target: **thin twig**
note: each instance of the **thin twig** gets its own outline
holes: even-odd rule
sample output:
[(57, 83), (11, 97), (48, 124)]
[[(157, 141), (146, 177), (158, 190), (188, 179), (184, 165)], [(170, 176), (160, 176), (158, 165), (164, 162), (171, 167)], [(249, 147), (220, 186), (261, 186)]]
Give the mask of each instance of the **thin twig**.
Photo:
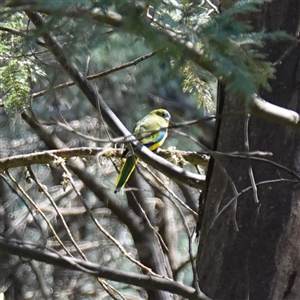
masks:
[(15, 179), (10, 173), (7, 169), (6, 172), (7, 174), (11, 180), (16, 186), (22, 194), (31, 204), (39, 213), (43, 218), (47, 224), (50, 230), (55, 238), (59, 243), (68, 255), (72, 256), (71, 252), (69, 251), (57, 234), (54, 228), (51, 223), (46, 216), (40, 209), (33, 200), (26, 192), (22, 187)]
[[(251, 161), (248, 157), (247, 161), (248, 165), (248, 170), (249, 176), (253, 191), (254, 202), (257, 204), (259, 201), (257, 191), (257, 187), (255, 181), (254, 175), (253, 173), (253, 169), (251, 163)], [(249, 120), (250, 116), (251, 115), (247, 114), (245, 120), (244, 132), (245, 140), (245, 148), (246, 152), (249, 152), (250, 150), (249, 137)]]
[[(87, 76), (86, 79), (91, 80), (102, 78), (108, 75), (123, 69), (136, 65), (141, 62), (152, 57), (157, 53), (154, 51), (150, 53), (140, 57), (134, 60), (121, 65), (99, 73)], [(74, 81), (70, 81), (55, 86), (52, 88), (43, 90), (32, 94), (32, 98), (36, 98), (41, 96), (50, 91), (54, 91), (68, 87), (72, 86), (76, 84)]]
[[(44, 234), (43, 230), (41, 226), (38, 222), (36, 218), (34, 213), (26, 201), (12, 185), (4, 175), (0, 173), (0, 176), (2, 179), (8, 186), (13, 193), (22, 201), (26, 208), (29, 213), (34, 221), (34, 222), (39, 230), (40, 231), (43, 242), (45, 245), (47, 242), (47, 240)], [(2, 209), (6, 210), (9, 206), (9, 204), (4, 204), (3, 206), (2, 204)]]
[[(294, 181), (290, 179), (282, 179), (283, 178), (279, 179), (269, 180), (258, 182), (260, 183), (256, 183), (256, 187), (257, 186), (265, 184), (283, 182), (290, 182), (299, 184), (300, 182), (298, 181)], [(213, 220), (210, 228), (212, 228), (215, 222), (226, 209), (227, 208), (230, 206), (235, 199), (235, 197), (233, 197), (222, 207), (216, 215)], [(252, 189), (252, 185), (248, 187), (239, 192), (238, 196), (240, 196), (246, 192)]]
[[(234, 227), (236, 231), (239, 231), (237, 222), (236, 218), (237, 198), (238, 192), (234, 182), (233, 182), (232, 178), (231, 178), (221, 162), (218, 156), (214, 155), (218, 152), (214, 151), (211, 151), (206, 147), (203, 145), (201, 145), (205, 152), (210, 153), (211, 153), (211, 156), (213, 156), (221, 171), (225, 176), (228, 180), (235, 196), (236, 201), (235, 201), (233, 209), (233, 219)], [(221, 202), (221, 198), (216, 205), (216, 213)], [(179, 132), (179, 134), (186, 136), (187, 136), (186, 134)], [(196, 140), (192, 137), (189, 137), (188, 135), (188, 137), (192, 140)], [(219, 155), (221, 155), (224, 153), (219, 152)], [(226, 156), (226, 155), (227, 154), (223, 155)]]
[(54, 155), (52, 156), (56, 159), (56, 163), (61, 166), (64, 171), (65, 171), (66, 175), (78, 197), (79, 198), (86, 209), (88, 213), (97, 227), (108, 239), (114, 243), (121, 252), (126, 257), (135, 264), (139, 266), (141, 269), (154, 276), (159, 277), (163, 277), (155, 273), (149, 268), (138, 261), (131, 256), (118, 241), (107, 232), (93, 215), (93, 214), (86, 203), (81, 194), (79, 190), (77, 189), (74, 181), (71, 174), (66, 166), (64, 160)]
[(277, 61), (272, 64), (275, 66), (278, 64), (281, 64), (284, 59), (294, 50), (294, 48), (298, 46), (300, 42), (299, 38), (300, 34), (300, 6), (298, 9), (298, 22), (295, 34), (296, 40), (293, 40), (289, 48), (279, 57)]
[(38, 179), (36, 177), (30, 166), (27, 167), (27, 168), (30, 174), (31, 178), (35, 181), (38, 186), (43, 192), (46, 196), (54, 208), (57, 214), (61, 220), (64, 227), (72, 243), (78, 252), (84, 260), (87, 260), (87, 258), (83, 252), (81, 250), (73, 237), (71, 232), (63, 216), (60, 212), (55, 202), (47, 190), (44, 186), (44, 185), (40, 183)]
[[(135, 200), (136, 203), (141, 211), (143, 216), (145, 219), (147, 224), (151, 230), (152, 230), (157, 241), (157, 244), (160, 250), (164, 264), (166, 271), (167, 269), (167, 266), (162, 246), (166, 252), (169, 252), (169, 250), (163, 239), (159, 233), (152, 225), (145, 211), (141, 205), (137, 200), (134, 193), (131, 190), (132, 195)], [(166, 274), (168, 274), (167, 270), (166, 272)]]
[[(28, 170), (32, 179), (33, 179), (49, 200), (54, 208), (57, 214), (60, 218), (65, 229), (71, 241), (75, 248), (82, 258), (86, 261), (88, 261), (87, 257), (85, 255), (82, 251), (73, 237), (71, 232), (63, 216), (57, 206), (54, 200), (53, 200), (51, 196), (45, 188), (39, 181), (36, 177), (32, 170), (30, 166), (27, 166)], [(112, 297), (117, 300), (119, 298), (116, 298), (114, 294), (116, 293), (124, 300), (126, 299), (121, 295), (119, 291), (118, 291), (110, 285), (103, 280), (99, 278), (96, 279), (99, 283), (108, 294)]]
[(155, 175), (149, 168), (147, 168), (149, 173), (150, 173), (160, 186), (164, 187), (171, 195), (166, 197), (171, 201), (172, 205), (173, 204), (179, 215), (186, 232), (188, 240), (188, 244), (189, 254), (191, 266), (193, 271), (194, 285), (198, 293), (199, 292), (200, 292), (199, 282), (198, 278), (195, 264), (193, 259), (192, 248), (192, 235), (190, 231), (182, 211), (177, 203), (172, 198), (172, 196), (175, 196), (175, 199), (179, 200), (180, 204), (184, 206), (190, 212), (193, 214), (198, 214), (192, 210), (187, 206), (176, 196), (174, 192), (169, 189), (162, 181), (162, 180)]
[[(16, 29), (5, 26), (0, 26), (0, 31), (3, 31), (8, 32), (14, 35), (22, 37), (27, 38), (29, 37), (28, 32), (27, 30), (26, 33), (23, 31), (16, 30)], [(36, 40), (36, 43), (41, 46), (44, 47), (45, 47), (45, 43), (39, 40)]]
[[(218, 165), (221, 171), (228, 180), (234, 194), (233, 207), (233, 219), (234, 227), (236, 231), (240, 231), (239, 230), (236, 217), (237, 215), (237, 202), (239, 193), (238, 192), (236, 186), (234, 182), (218, 158), (215, 158), (215, 161)], [(216, 205), (216, 206), (217, 211), (221, 203), (221, 196)]]
[(168, 188), (164, 182), (152, 172), (148, 166), (143, 166), (152, 176), (158, 184), (166, 189), (168, 193), (186, 209), (190, 212), (193, 216), (198, 217), (198, 213), (196, 212), (183, 202), (172, 190)]

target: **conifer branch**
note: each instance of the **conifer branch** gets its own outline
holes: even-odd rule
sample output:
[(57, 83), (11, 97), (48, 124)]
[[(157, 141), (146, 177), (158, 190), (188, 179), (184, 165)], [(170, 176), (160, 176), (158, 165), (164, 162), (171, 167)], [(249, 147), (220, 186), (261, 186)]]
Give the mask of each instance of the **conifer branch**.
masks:
[[(215, 61), (211, 61), (204, 52), (188, 40), (183, 38), (174, 32), (162, 27), (158, 28), (152, 26), (149, 20), (142, 19), (138, 12), (138, 7), (136, 7), (137, 11), (132, 13), (128, 19), (117, 13), (112, 11), (107, 11), (104, 13), (101, 9), (95, 8), (69, 7), (63, 11), (58, 8), (43, 7), (43, 5), (28, 1), (23, 2), (15, 1), (10, 1), (6, 6), (22, 9), (26, 9), (29, 11), (36, 10), (50, 15), (58, 12), (62, 15), (75, 18), (76, 17), (89, 19), (109, 25), (115, 28), (121, 28), (138, 35), (144, 34), (146, 32), (151, 33), (153, 37), (155, 36), (154, 42), (152, 42), (153, 46), (161, 44), (159, 41), (164, 41), (164, 45), (168, 45), (172, 48), (176, 48), (178, 52), (183, 54), (202, 68), (213, 74), (218, 73), (220, 65)], [(283, 124), (292, 127), (300, 129), (299, 121), (300, 115), (294, 111), (290, 110), (274, 105), (255, 95), (249, 103), (249, 107), (251, 115), (260, 117), (270, 121)], [(226, 84), (231, 82), (231, 76), (220, 76), (219, 80)], [(130, 26), (136, 21), (140, 26)], [(263, 37), (257, 36), (257, 44)], [(252, 40), (255, 44), (255, 39)]]

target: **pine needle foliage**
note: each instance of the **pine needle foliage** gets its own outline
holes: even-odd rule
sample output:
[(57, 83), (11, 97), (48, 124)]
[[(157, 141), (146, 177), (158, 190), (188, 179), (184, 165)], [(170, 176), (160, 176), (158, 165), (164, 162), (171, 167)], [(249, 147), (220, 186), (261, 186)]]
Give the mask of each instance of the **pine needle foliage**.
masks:
[(208, 83), (207, 83), (199, 77), (199, 71), (196, 65), (190, 61), (185, 64), (181, 70), (184, 78), (182, 86), (184, 92), (187, 93), (194, 94), (197, 96), (198, 108), (202, 107), (206, 113), (211, 114), (215, 112), (216, 106), (211, 93), (211, 88)]
[[(120, 22), (105, 21), (105, 18), (95, 19), (91, 16), (89, 21), (97, 22), (97, 26), (106, 29), (109, 25), (113, 29), (109, 32), (125, 31), (129, 34), (143, 40), (146, 46), (156, 51), (162, 60), (171, 60), (175, 70), (181, 70), (184, 77), (183, 91), (196, 94), (200, 104), (206, 106), (209, 99), (205, 94), (210, 90), (205, 86), (208, 82), (203, 75), (204, 71), (210, 73), (225, 84), (227, 90), (243, 99), (251, 99), (251, 95), (258, 92), (262, 88), (269, 89), (268, 80), (274, 78), (274, 68), (271, 62), (267, 61), (262, 49), (268, 40), (276, 41), (290, 38), (285, 32), (254, 32), (252, 27), (247, 22), (247, 16), (253, 13), (259, 13), (260, 6), (267, 1), (261, 0), (239, 0), (230, 9), (219, 14), (217, 8), (206, 1), (193, 1), (171, 0), (149, 2), (145, 1), (82, 1), (74, 0), (68, 2), (68, 8), (73, 7), (77, 13), (77, 19), (72, 24), (77, 24), (81, 20), (80, 9), (84, 12), (82, 21), (86, 21), (89, 10), (95, 8), (110, 16), (110, 12), (118, 14)], [(6, 106), (14, 109), (22, 104), (26, 103), (25, 99), (28, 95), (28, 87), (24, 84), (30, 75), (27, 71), (10, 68), (8, 61), (4, 67), (1, 61), (2, 67), (7, 68), (6, 72), (11, 72), (9, 77), (2, 68), (1, 74), (7, 78), (2, 82), (1, 90), (5, 89), (7, 102)], [(48, 25), (58, 18), (61, 10), (62, 16), (66, 7), (62, 2), (57, 2), (55, 7), (49, 7), (44, 2), (40, 2), (41, 10), (44, 6), (49, 12)], [(187, 50), (191, 45), (196, 50), (193, 55)], [(192, 67), (192, 63), (201, 67), (203, 72), (197, 67)]]
[[(149, 29), (148, 33), (141, 25), (136, 28), (143, 28), (140, 34), (144, 36), (145, 42), (159, 49), (163, 59), (170, 57), (174, 66), (179, 65), (185, 77), (183, 90), (192, 93), (196, 93), (201, 105), (205, 104), (203, 99), (208, 99), (205, 94), (210, 89), (205, 89), (205, 80), (202, 72), (191, 66), (191, 60), (210, 73), (225, 84), (227, 91), (244, 100), (249, 100), (253, 94), (258, 92), (260, 88), (270, 89), (268, 81), (274, 77), (274, 68), (271, 62), (266, 61), (266, 56), (263, 52), (263, 47), (267, 41), (279, 41), (292, 38), (283, 31), (271, 32), (254, 32), (252, 27), (247, 22), (247, 16), (254, 13), (259, 13), (262, 4), (269, 1), (257, 0), (239, 0), (230, 9), (219, 15), (214, 8), (205, 5), (196, 5), (195, 2), (170, 0), (159, 3), (152, 13), (157, 19), (151, 23), (152, 27), (163, 28), (171, 32), (184, 44), (190, 43), (200, 54), (196, 59), (184, 54), (184, 49), (175, 46), (167, 40), (163, 40)], [(140, 33), (135, 29), (136, 34)]]
[[(200, 26), (208, 22), (212, 15), (215, 11), (203, 1), (202, 5), (198, 5), (194, 2), (190, 3), (189, 1), (166, 1), (162, 5), (157, 7), (156, 15), (158, 15), (162, 24), (166, 24), (165, 28), (171, 28), (176, 33), (181, 36), (186, 36), (186, 40), (192, 40), (193, 42), (197, 41), (197, 46), (201, 45), (198, 38), (195, 39), (194, 32), (196, 32)], [(182, 57), (175, 54), (172, 60), (172, 65), (174, 69), (178, 69), (183, 76), (182, 89), (184, 93), (192, 94), (196, 97), (198, 104), (198, 108), (202, 107), (207, 114), (211, 114), (215, 112), (216, 106), (212, 96), (212, 88), (209, 84), (208, 76), (203, 73), (195, 63), (190, 60), (181, 59)], [(155, 23), (154, 26), (158, 26)]]
[(266, 1), (258, 0), (252, 1), (239, 1), (229, 10), (219, 15), (205, 23), (197, 33), (204, 55), (204, 59), (210, 62), (213, 66), (214, 71), (213, 75), (219, 79), (226, 83), (227, 90), (247, 100), (252, 94), (257, 92), (259, 88), (269, 89), (268, 79), (274, 78), (274, 68), (271, 62), (266, 61), (266, 57), (262, 50), (267, 40), (271, 40), (276, 41), (291, 38), (285, 33), (280, 31), (272, 33), (262, 32), (254, 32), (251, 26), (244, 22), (240, 21), (241, 17), (259, 10), (259, 5)]
[(36, 82), (37, 78), (36, 75), (44, 76), (44, 73), (28, 55), (24, 54), (22, 48), (24, 43), (21, 31), (24, 27), (24, 14), (19, 12), (11, 13), (6, 13), (5, 9), (1, 9), (2, 14), (0, 21), (0, 27), (13, 29), (17, 33), (13, 34), (9, 33), (3, 30), (0, 30), (0, 91), (4, 96), (4, 103), (6, 110), (10, 116), (14, 116), (19, 111), (29, 106), (29, 101), (31, 89), (30, 82)]

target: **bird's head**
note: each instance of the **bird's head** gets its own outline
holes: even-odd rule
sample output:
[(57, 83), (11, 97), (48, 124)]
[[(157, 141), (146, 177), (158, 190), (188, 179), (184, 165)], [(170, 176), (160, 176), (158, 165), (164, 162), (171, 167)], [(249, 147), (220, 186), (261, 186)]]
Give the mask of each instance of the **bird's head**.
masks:
[(170, 113), (167, 110), (163, 109), (156, 109), (158, 110), (153, 110), (150, 114), (156, 115), (163, 118), (168, 122), (170, 121), (171, 117)]

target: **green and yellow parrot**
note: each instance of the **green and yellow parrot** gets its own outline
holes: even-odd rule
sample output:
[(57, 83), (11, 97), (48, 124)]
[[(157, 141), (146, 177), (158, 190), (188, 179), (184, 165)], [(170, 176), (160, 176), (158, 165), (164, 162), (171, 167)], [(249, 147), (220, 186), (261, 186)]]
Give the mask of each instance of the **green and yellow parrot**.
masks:
[[(137, 123), (134, 128), (133, 134), (141, 143), (152, 151), (154, 151), (160, 147), (164, 142), (167, 137), (167, 132), (169, 123), (171, 116), (167, 110), (163, 109), (158, 109), (152, 111), (147, 115), (139, 121)], [(132, 154), (127, 157), (125, 162), (122, 167), (116, 182), (116, 187), (114, 192), (116, 193), (125, 185), (133, 171), (138, 161), (138, 157)]]

